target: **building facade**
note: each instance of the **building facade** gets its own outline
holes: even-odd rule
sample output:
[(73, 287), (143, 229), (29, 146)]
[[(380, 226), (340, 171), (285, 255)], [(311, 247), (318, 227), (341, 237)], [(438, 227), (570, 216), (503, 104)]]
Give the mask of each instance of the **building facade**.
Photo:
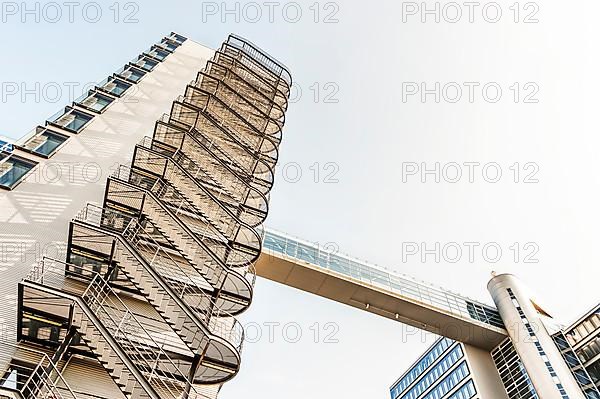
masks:
[(506, 274), (492, 277), (488, 287), (509, 336), (489, 352), (478, 349), (479, 358), (473, 355), (474, 348), (470, 345), (443, 338), (439, 339), (391, 388), (391, 399), (469, 399), (473, 398), (524, 399), (573, 399), (600, 399), (598, 383), (598, 367), (600, 356), (600, 317), (598, 306), (572, 326), (567, 328), (556, 324), (544, 309), (537, 305), (521, 282), (515, 276)]
[(0, 164), (0, 229), (2, 260), (0, 284), (7, 300), (0, 309), (4, 338), (0, 352), (0, 398), (211, 398), (239, 371), (244, 332), (236, 317), (251, 305), (256, 274), (254, 265), (262, 250), (262, 225), (267, 215), (292, 78), (284, 66), (248, 40), (232, 35), (215, 51), (172, 32), (18, 141), (2, 140)]

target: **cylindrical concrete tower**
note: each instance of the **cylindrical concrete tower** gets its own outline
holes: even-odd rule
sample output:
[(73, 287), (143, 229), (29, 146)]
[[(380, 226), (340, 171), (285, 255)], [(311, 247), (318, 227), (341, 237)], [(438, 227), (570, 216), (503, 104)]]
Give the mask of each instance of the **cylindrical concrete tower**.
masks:
[(564, 360), (542, 320), (544, 316), (535, 307), (527, 290), (517, 278), (510, 274), (502, 274), (492, 278), (488, 284), (488, 289), (491, 294), (506, 327), (510, 338), (540, 398), (547, 399), (586, 399)]

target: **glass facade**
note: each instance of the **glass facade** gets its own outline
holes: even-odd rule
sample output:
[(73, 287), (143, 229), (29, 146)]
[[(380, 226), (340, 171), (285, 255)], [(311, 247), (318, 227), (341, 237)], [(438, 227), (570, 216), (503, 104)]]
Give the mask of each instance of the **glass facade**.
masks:
[(532, 384), (528, 374), (523, 365), (510, 339), (508, 338), (492, 351), (492, 357), (497, 369), (509, 399), (540, 399)]
[(265, 233), (264, 247), (277, 253), (306, 262), (373, 286), (399, 294), (421, 304), (429, 305), (443, 309), (448, 313), (470, 321), (474, 320), (489, 326), (503, 329), (504, 325), (498, 312), (495, 308), (477, 302), (437, 287), (418, 281), (406, 275), (393, 274), (368, 263), (331, 250), (323, 249), (319, 245), (296, 239), (286, 235), (269, 230)]
[(451, 346), (456, 342), (447, 338), (442, 338), (432, 346), (432, 347), (393, 387), (392, 387), (391, 392), (392, 398), (396, 398), (403, 392), (419, 377)]
[[(445, 357), (433, 367), (408, 391), (397, 398), (404, 399), (417, 399), (433, 385), (464, 356), (464, 354), (460, 345), (454, 347)], [(448, 392), (455, 386), (457, 382), (461, 380), (468, 374), (468, 372), (464, 375), (461, 374), (460, 380), (455, 380), (446, 378), (436, 389), (440, 389), (446, 381), (446, 388), (439, 391), (446, 391), (439, 398), (441, 398), (444, 394)], [(429, 394), (424, 397), (438, 398), (439, 396)], [(449, 377), (455, 373), (453, 372)]]
[(474, 397), (477, 393), (475, 386), (472, 380), (470, 380), (464, 385), (455, 392), (455, 393), (448, 397), (448, 399), (469, 399)]
[(588, 374), (581, 361), (577, 356), (571, 347), (565, 335), (561, 331), (553, 336), (553, 339), (562, 355), (565, 362), (568, 366), (587, 399), (600, 399), (600, 393), (592, 381), (591, 377)]
[(425, 395), (421, 399), (441, 399), (467, 378), (470, 374), (469, 368), (465, 360), (456, 368), (435, 387)]

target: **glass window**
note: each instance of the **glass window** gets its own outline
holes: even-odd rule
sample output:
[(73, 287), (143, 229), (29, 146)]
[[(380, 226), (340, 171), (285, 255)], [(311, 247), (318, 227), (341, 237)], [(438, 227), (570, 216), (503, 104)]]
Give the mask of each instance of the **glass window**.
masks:
[(132, 85), (122, 80), (118, 79), (114, 77), (110, 77), (98, 87), (101, 90), (117, 97), (121, 97)]
[(93, 116), (69, 107), (67, 107), (65, 112), (61, 112), (56, 115), (47, 122), (52, 125), (57, 126), (74, 133), (79, 133), (86, 125), (89, 122), (93, 119)]
[(134, 65), (141, 68), (146, 71), (151, 71), (158, 65), (158, 61), (152, 59), (148, 57), (142, 55), (135, 59), (132, 63)]
[(0, 140), (0, 152), (3, 152), (8, 153), (12, 152), (14, 148), (13, 144), (6, 141)]
[(119, 71), (118, 70), (117, 75), (133, 83), (138, 83), (146, 74), (147, 73), (143, 70), (130, 65), (123, 68)]
[(99, 113), (103, 112), (114, 100), (113, 98), (99, 93), (98, 92), (90, 91), (86, 96), (79, 101), (76, 101), (76, 104), (86, 109), (90, 110), (94, 112)]
[(36, 165), (33, 161), (29, 161), (12, 155), (0, 164), (0, 187), (11, 190), (19, 184), (22, 180)]
[(162, 62), (163, 61), (167, 58), (170, 53), (169, 52), (159, 48), (158, 46), (154, 46), (149, 50), (148, 50), (145, 54), (157, 60)]
[(183, 36), (176, 33), (172, 32), (168, 38), (169, 39), (177, 42), (181, 44), (187, 40), (187, 38)]
[(30, 138), (23, 144), (20, 147), (25, 150), (47, 158), (51, 156), (63, 143), (67, 141), (68, 137), (51, 131), (45, 128), (38, 127), (34, 136)]
[(161, 41), (161, 45), (167, 50), (172, 52), (176, 50), (180, 45), (179, 43), (175, 42), (165, 38)]

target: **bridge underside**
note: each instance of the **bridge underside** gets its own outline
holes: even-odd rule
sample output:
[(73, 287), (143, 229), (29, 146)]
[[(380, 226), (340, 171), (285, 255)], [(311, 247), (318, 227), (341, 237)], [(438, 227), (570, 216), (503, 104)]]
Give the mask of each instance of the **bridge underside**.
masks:
[(265, 249), (264, 249), (256, 265), (258, 276), (360, 309), (424, 330), (462, 342), (482, 349), (491, 350), (502, 342), (507, 336), (506, 331), (495, 327), (457, 317), (440, 308), (416, 301), (398, 294), (351, 278), (342, 274), (327, 270), (307, 262)]

